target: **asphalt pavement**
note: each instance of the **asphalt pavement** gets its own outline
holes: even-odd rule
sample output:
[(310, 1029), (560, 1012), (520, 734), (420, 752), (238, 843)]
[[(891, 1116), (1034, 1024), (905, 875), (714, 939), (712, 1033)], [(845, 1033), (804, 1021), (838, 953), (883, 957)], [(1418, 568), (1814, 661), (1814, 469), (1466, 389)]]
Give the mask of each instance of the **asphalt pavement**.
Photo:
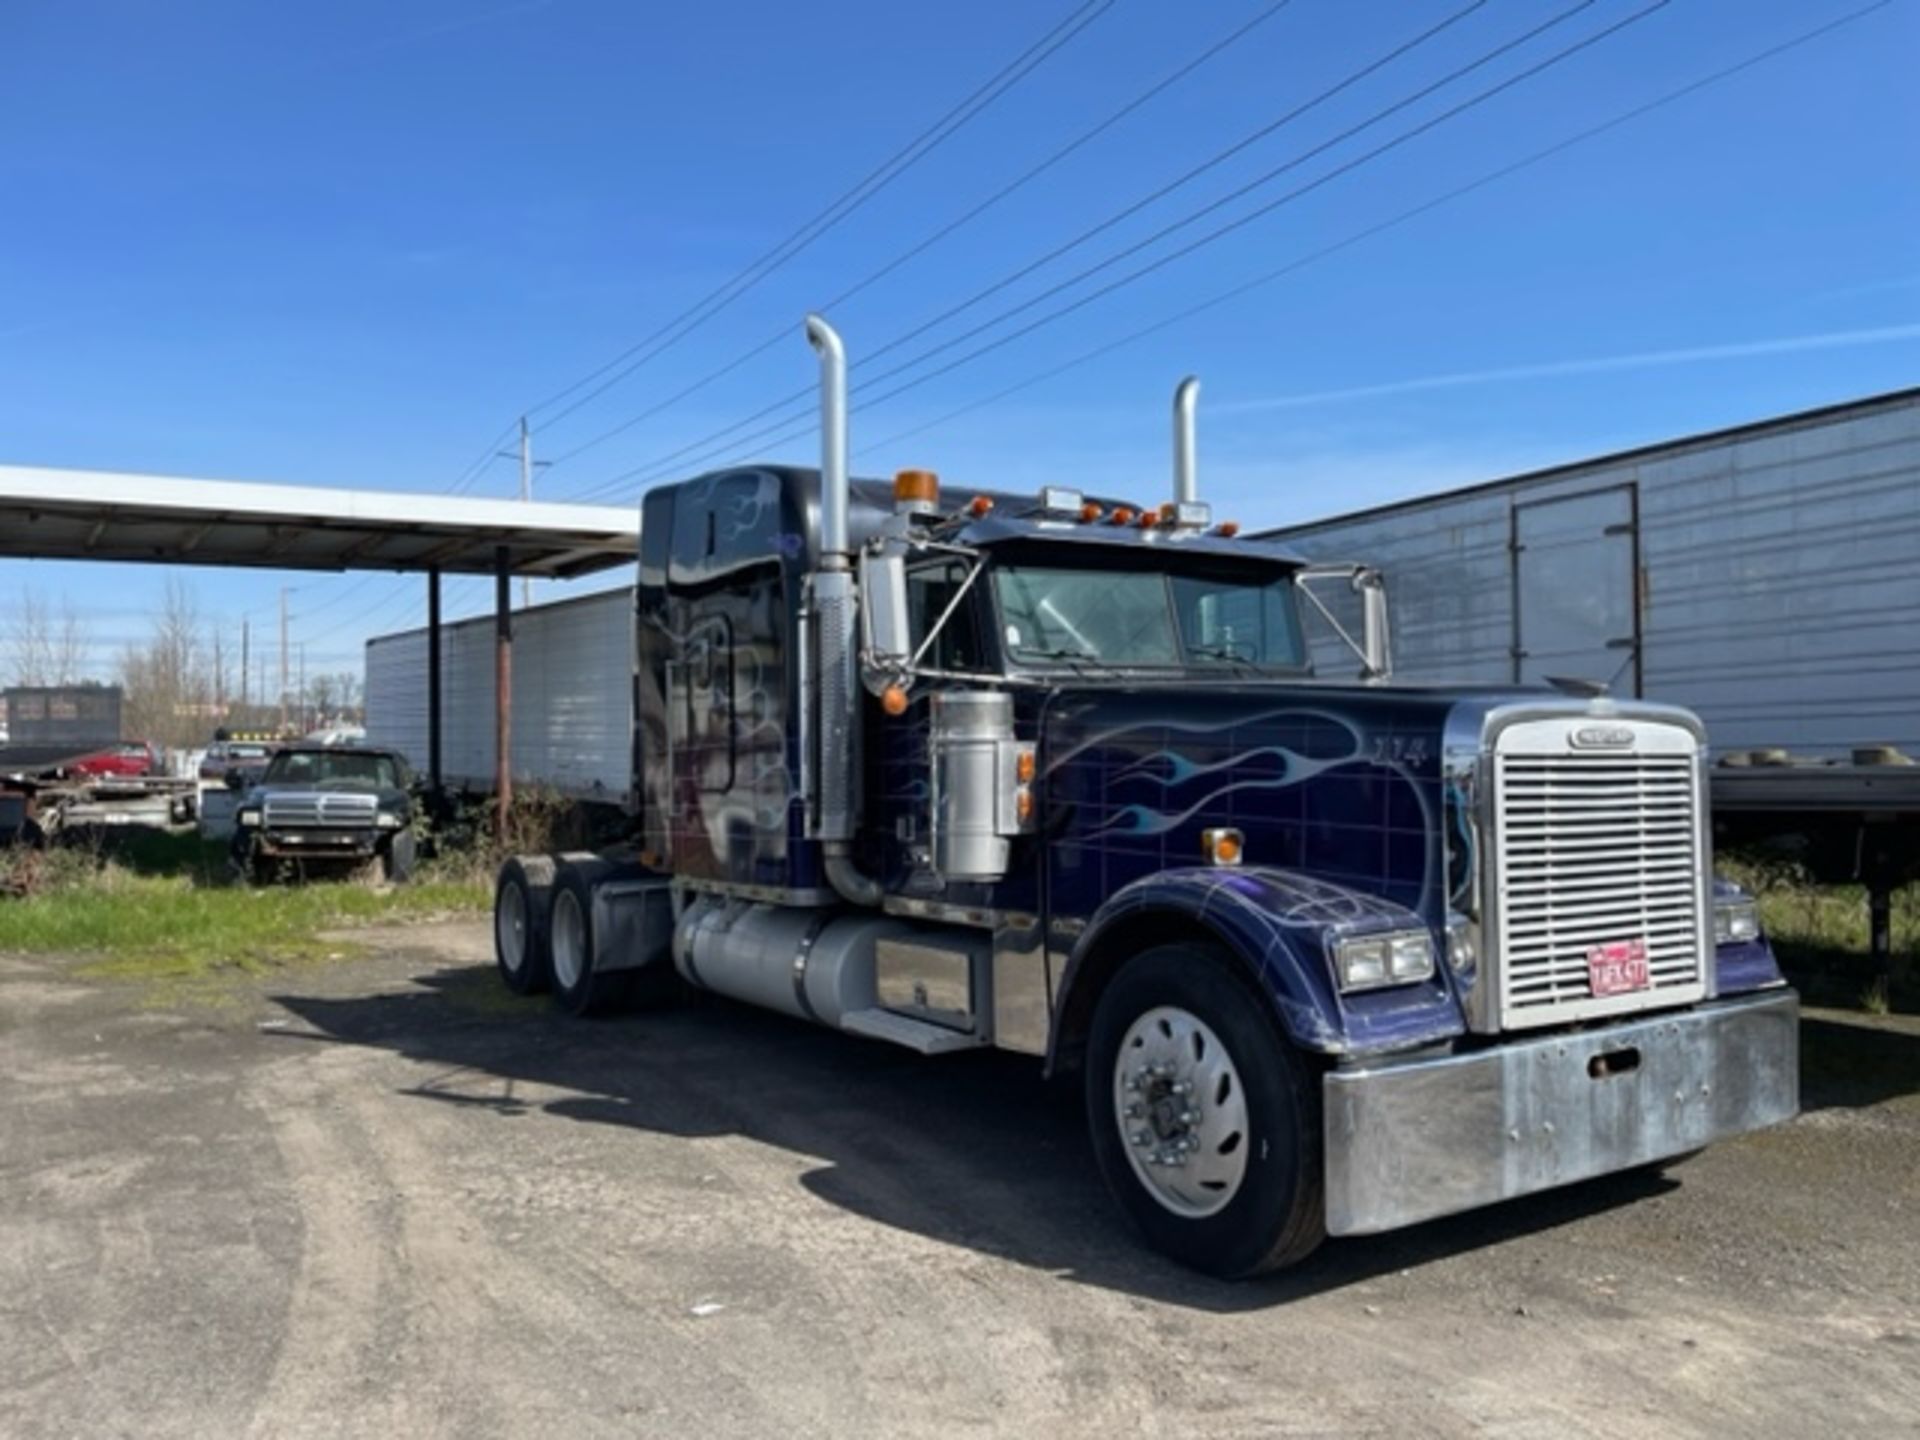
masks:
[(0, 1434), (10, 1437), (1207, 1435), (1556, 1436), (1920, 1434), (1920, 1023), (1817, 1014), (1806, 1023), (1807, 1112), (1794, 1124), (1718, 1147), (1664, 1175), (1621, 1176), (1377, 1239), (1332, 1242), (1300, 1269), (1253, 1284), (1221, 1284), (1181, 1271), (1141, 1248), (1098, 1184), (1074, 1092), (1044, 1084), (1033, 1061), (981, 1053), (931, 1060), (721, 1003), (585, 1023), (503, 994), (487, 961), (485, 925), (464, 923), (373, 936), (367, 957), (231, 977), (191, 989), (86, 978), (76, 961), (0, 957)]

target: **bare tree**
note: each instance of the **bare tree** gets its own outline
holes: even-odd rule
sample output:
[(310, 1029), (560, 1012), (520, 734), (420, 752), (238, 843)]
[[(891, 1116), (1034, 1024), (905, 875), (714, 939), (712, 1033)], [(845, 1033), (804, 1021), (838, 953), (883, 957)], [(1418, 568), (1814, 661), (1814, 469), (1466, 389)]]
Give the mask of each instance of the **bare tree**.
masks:
[(82, 683), (92, 648), (91, 639), (84, 621), (69, 600), (63, 600), (58, 625), (50, 629), (51, 668), (57, 684), (72, 685)]
[(83, 681), (91, 645), (85, 622), (69, 601), (63, 600), (58, 614), (31, 590), (23, 588), (20, 603), (8, 618), (4, 633), (9, 683), (24, 686), (76, 685)]
[(53, 683), (53, 647), (51, 637), (52, 622), (47, 607), (30, 588), (22, 587), (19, 605), (9, 618), (5, 635), (10, 683), (20, 686), (41, 686)]
[(217, 722), (213, 700), (214, 686), (209, 649), (204, 642), (198, 608), (190, 585), (170, 578), (148, 641), (128, 646), (121, 655), (120, 676), (124, 689), (123, 724), (130, 735), (182, 747), (204, 742)]

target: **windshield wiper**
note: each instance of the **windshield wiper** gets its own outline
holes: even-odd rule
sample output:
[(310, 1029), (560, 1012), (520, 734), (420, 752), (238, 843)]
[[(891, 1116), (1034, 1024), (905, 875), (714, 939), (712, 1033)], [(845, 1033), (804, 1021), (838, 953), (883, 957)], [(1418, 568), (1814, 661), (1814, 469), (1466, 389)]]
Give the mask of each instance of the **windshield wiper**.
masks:
[(1015, 651), (1016, 658), (1060, 661), (1070, 666), (1079, 674), (1090, 674), (1090, 669), (1112, 674), (1119, 673), (1115, 668), (1100, 661), (1099, 657), (1074, 647), (1058, 647), (1044, 650), (1032, 647), (1022, 647)]
[(1220, 660), (1239, 667), (1247, 673), (1258, 674), (1263, 672), (1264, 667), (1242, 655), (1229, 646), (1211, 646), (1189, 645), (1185, 648), (1190, 656), (1212, 660)]

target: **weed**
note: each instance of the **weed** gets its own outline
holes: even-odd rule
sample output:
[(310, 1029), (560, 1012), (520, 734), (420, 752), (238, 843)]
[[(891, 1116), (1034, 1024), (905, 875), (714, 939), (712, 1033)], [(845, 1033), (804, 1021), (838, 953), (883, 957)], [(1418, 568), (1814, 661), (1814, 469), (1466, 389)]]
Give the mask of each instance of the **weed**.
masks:
[(389, 922), (415, 921), (484, 910), (490, 901), (489, 886), (465, 873), (444, 874), (434, 865), (424, 866), (415, 884), (391, 888), (339, 881), (254, 888), (235, 883), (228, 870), (224, 846), (188, 837), (157, 837), (165, 842), (123, 852), (120, 847), (62, 846), (5, 859), (22, 878), (19, 897), (0, 902), (0, 952), (81, 954), (100, 957), (88, 963), (89, 974), (177, 979), (331, 957), (349, 948), (320, 938), (324, 931)]

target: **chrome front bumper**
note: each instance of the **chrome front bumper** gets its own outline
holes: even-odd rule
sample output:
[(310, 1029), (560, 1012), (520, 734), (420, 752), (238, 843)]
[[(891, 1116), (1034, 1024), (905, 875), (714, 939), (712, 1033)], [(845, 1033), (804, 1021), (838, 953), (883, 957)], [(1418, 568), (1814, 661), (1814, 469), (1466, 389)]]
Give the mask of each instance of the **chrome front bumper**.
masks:
[(1379, 1232), (1686, 1153), (1722, 1138), (1761, 1128), (1795, 1116), (1799, 1106), (1798, 1002), (1792, 990), (1777, 989), (1674, 1013), (1582, 1031), (1529, 1038), (1459, 1055), (1340, 1068), (1327, 1075), (1324, 1087), (1327, 1229), (1333, 1235)]

